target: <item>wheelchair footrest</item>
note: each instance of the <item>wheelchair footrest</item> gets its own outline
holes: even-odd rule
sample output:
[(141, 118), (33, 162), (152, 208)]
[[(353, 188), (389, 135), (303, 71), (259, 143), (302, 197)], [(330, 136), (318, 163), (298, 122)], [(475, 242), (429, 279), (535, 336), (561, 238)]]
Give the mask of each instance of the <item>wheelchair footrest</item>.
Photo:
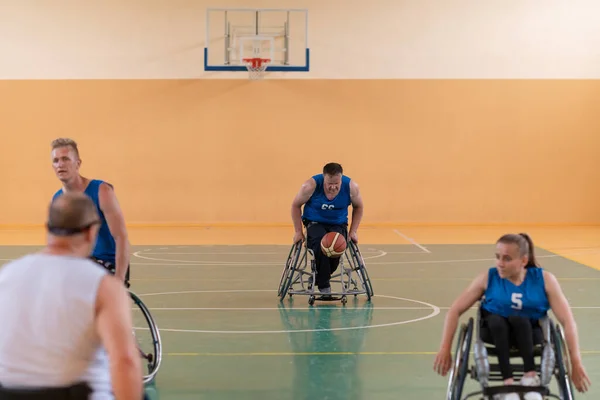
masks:
[(543, 386), (534, 386), (512, 385), (499, 385), (497, 386), (487, 387), (483, 389), (483, 395), (491, 397), (498, 394), (517, 393), (524, 393), (535, 392), (539, 393), (544, 396), (551, 394), (548, 388)]
[(339, 296), (331, 295), (323, 294), (325, 295), (315, 295), (315, 300), (320, 301), (338, 301), (342, 300), (343, 296)]

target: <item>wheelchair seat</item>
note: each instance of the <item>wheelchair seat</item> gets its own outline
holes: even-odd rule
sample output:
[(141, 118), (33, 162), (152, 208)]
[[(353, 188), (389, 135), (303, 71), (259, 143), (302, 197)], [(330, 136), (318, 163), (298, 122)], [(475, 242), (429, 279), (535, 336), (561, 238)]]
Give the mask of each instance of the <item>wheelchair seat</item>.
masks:
[[(486, 348), (488, 355), (496, 355), (494, 342), (491, 333), (491, 331), (483, 314), (481, 304), (478, 311), (479, 337), (481, 341), (482, 341)], [(541, 356), (545, 340), (544, 337), (544, 332), (542, 327), (540, 321), (536, 321), (532, 327), (534, 350), (534, 356)], [(521, 356), (518, 349), (515, 335), (511, 331), (510, 338), (510, 358), (516, 358)]]

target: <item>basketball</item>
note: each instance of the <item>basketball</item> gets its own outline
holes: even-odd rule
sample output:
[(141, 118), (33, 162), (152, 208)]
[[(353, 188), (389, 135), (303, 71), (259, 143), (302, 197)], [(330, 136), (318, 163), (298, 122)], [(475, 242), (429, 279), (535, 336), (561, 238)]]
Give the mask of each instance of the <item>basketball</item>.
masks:
[(327, 257), (334, 258), (340, 257), (346, 249), (347, 244), (345, 238), (341, 233), (335, 232), (330, 232), (323, 236), (321, 243), (321, 247), (322, 251)]

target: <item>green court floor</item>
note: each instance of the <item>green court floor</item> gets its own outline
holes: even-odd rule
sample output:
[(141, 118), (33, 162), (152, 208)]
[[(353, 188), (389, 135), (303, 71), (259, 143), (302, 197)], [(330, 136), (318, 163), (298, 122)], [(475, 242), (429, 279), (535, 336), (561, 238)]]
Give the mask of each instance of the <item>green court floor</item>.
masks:
[[(368, 304), (365, 297), (351, 298), (345, 306), (338, 302), (318, 303), (311, 307), (306, 296), (295, 296), (280, 302), (277, 296), (278, 283), (290, 246), (138, 246), (132, 250), (132, 289), (147, 304), (158, 323), (163, 341), (164, 355), (156, 385), (161, 400), (210, 399), (365, 399), (442, 400), (445, 396), (447, 379), (436, 375), (431, 368), (439, 344), (444, 315), (450, 304), (476, 274), (493, 264), (494, 246), (490, 245), (360, 245), (376, 296)], [(586, 395), (576, 394), (577, 399), (600, 399), (600, 345), (597, 341), (600, 322), (600, 272), (541, 249), (537, 249), (539, 260), (544, 267), (556, 274), (573, 307), (579, 328), (584, 361), (593, 385)], [(34, 251), (39, 247), (0, 247), (0, 259), (7, 260)], [(476, 381), (468, 381), (465, 390), (477, 389)], [(472, 309), (462, 320), (475, 315)]]

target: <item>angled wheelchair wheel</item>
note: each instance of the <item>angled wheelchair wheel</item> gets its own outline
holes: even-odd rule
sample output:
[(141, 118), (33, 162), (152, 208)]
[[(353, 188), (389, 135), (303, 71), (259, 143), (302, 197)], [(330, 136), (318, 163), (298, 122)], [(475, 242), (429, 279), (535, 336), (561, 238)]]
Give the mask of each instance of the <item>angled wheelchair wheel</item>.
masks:
[(133, 333), (136, 339), (141, 357), (144, 363), (144, 371), (143, 380), (144, 384), (148, 384), (154, 380), (160, 367), (162, 358), (162, 345), (159, 330), (149, 310), (139, 297), (131, 291), (129, 291), (132, 300), (134, 304), (133, 319), (135, 329)]
[(461, 400), (464, 385), (468, 372), (468, 367), (471, 344), (474, 330), (474, 322), (473, 318), (470, 318), (467, 324), (462, 324), (459, 329), (454, 356), (454, 364), (450, 372), (448, 384), (446, 400)]
[(574, 400), (574, 393), (570, 376), (570, 361), (563, 329), (559, 324), (555, 325), (551, 325), (551, 333), (555, 351), (556, 362), (555, 377), (556, 377), (559, 391), (560, 400)]
[(291, 249), (286, 262), (280, 281), (278, 292), (278, 295), (282, 301), (287, 294), (293, 282), (296, 267), (300, 259), (303, 246), (303, 242), (301, 241), (294, 244)]
[(351, 256), (355, 262), (356, 267), (356, 271), (358, 275), (364, 290), (365, 290), (368, 301), (373, 297), (374, 293), (370, 279), (365, 265), (364, 260), (357, 245), (351, 240), (349, 240), (349, 245)]

